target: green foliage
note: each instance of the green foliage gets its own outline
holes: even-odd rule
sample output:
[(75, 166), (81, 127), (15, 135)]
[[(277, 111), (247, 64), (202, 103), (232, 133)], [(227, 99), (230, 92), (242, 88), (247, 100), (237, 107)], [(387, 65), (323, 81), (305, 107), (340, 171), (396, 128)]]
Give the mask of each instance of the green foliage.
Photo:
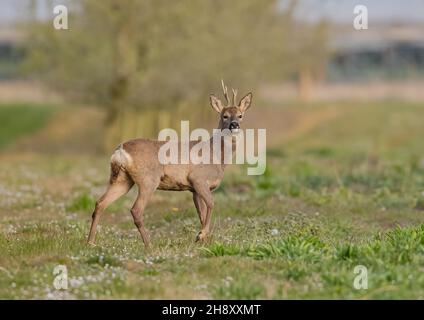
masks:
[(12, 142), (19, 138), (33, 133), (44, 126), (53, 113), (54, 109), (50, 106), (37, 106), (25, 104), (4, 104), (0, 106), (0, 149), (4, 148)]
[(266, 169), (264, 173), (264, 174), (254, 177), (253, 176), (254, 182), (254, 186), (256, 193), (258, 197), (265, 197), (276, 193), (279, 188), (279, 180), (277, 176), (273, 173), (269, 165)]
[(289, 236), (276, 243), (269, 243), (250, 248), (246, 251), (246, 255), (258, 259), (273, 257), (284, 257), (290, 259), (302, 257), (306, 259), (319, 259), (322, 253), (324, 247), (320, 240), (314, 236), (308, 236), (304, 237), (300, 236)]
[[(197, 1), (137, 0), (125, 1), (103, 0), (100, 5), (96, 0), (72, 0), (72, 32), (56, 32), (49, 23), (28, 26), (28, 71), (37, 72), (38, 76), (53, 88), (65, 93), (70, 98), (91, 102), (108, 108), (111, 115), (116, 115), (119, 109), (127, 106), (146, 109), (150, 107), (172, 109), (185, 101), (203, 101), (213, 88), (218, 91), (220, 78), (244, 91), (257, 86), (264, 81), (285, 78), (298, 69), (291, 64), (302, 56), (309, 56), (307, 66), (322, 65), (322, 61), (317, 58), (321, 47), (326, 47), (322, 27), (317, 28), (321, 32), (313, 32), (316, 26), (304, 25), (292, 20), (296, 1), (284, 9), (279, 8), (277, 0), (234, 1), (214, 0)], [(305, 45), (314, 49), (305, 51)], [(296, 32), (291, 32), (291, 28), (296, 28)]]
[(350, 243), (344, 243), (340, 245), (339, 246), (336, 251), (336, 257), (343, 260), (353, 259), (357, 258), (359, 254), (359, 250), (357, 245)]
[(79, 196), (72, 200), (72, 202), (68, 205), (67, 210), (70, 211), (87, 211), (92, 210), (94, 209), (95, 199), (87, 193), (83, 193), (79, 195)]
[(234, 245), (226, 245), (222, 243), (218, 242), (217, 242), (210, 245), (212, 246), (206, 247), (201, 247), (200, 249), (205, 256), (222, 256), (229, 255), (227, 256), (235, 255), (239, 254), (241, 250), (238, 246)]

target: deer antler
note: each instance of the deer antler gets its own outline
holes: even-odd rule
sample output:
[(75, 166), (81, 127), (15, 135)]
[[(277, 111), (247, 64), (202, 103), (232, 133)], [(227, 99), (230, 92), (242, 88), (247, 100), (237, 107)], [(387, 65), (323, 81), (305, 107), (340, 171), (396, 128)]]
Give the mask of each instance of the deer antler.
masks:
[(227, 85), (226, 87), (222, 78), (221, 81), (222, 87), (224, 98), (226, 99), (227, 103), (227, 107), (229, 106), (231, 102), (230, 103), (230, 99), (228, 95), (228, 90)]
[(237, 106), (237, 99), (236, 101), (237, 97), (238, 90), (236, 89), (232, 89), (233, 95), (233, 105), (236, 106)]
[[(226, 86), (225, 85), (223, 80), (221, 80), (221, 82), (224, 98), (225, 98), (227, 102), (227, 106), (225, 107), (230, 107), (231, 105), (231, 100), (228, 93), (228, 87)], [(233, 97), (232, 101), (234, 106), (238, 105), (237, 104), (237, 100), (236, 102), (237, 96), (238, 91), (236, 89), (232, 89)]]

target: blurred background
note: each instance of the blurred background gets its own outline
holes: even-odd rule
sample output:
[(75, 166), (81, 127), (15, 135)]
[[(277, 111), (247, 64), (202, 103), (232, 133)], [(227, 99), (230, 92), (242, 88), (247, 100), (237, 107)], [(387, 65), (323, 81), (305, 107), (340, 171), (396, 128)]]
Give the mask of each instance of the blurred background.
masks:
[[(166, 127), (178, 128), (180, 119), (190, 119), (194, 127), (214, 128), (216, 117), (208, 106), (208, 93), (220, 93), (220, 78), (224, 79), (229, 87), (238, 88), (241, 93), (254, 92), (255, 102), (248, 126), (269, 128), (272, 142), (285, 135), (281, 122), (293, 123), (284, 112), (284, 106), (297, 104), (301, 105), (332, 101), (402, 99), (420, 101), (424, 99), (422, 87), (424, 76), (424, 2), (419, 0), (411, 0), (408, 5), (392, 0), (383, 2), (370, 0), (360, 3), (368, 6), (369, 30), (354, 30), (353, 25), (355, 1), (273, 0), (229, 1), (111, 1), (0, 0), (0, 102), (8, 107), (0, 109), (3, 129), (0, 140), (1, 149), (16, 142), (27, 151), (56, 152), (105, 152), (124, 139), (141, 136), (155, 138), (160, 129)], [(69, 30), (53, 29), (53, 7), (59, 3), (67, 5), (69, 14)], [(29, 117), (25, 125), (19, 112)]]

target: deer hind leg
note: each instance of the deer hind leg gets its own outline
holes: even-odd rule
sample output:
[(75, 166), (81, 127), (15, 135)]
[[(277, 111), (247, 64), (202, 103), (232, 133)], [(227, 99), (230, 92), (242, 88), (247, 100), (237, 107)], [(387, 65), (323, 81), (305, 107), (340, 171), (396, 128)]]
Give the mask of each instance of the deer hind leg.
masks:
[(145, 208), (152, 195), (157, 188), (159, 184), (160, 178), (139, 182), (137, 182), (138, 188), (138, 195), (136, 200), (131, 210), (132, 215), (134, 220), (134, 224), (135, 224), (142, 238), (144, 244), (146, 248), (150, 248), (150, 238), (144, 224), (144, 218), (143, 216)]
[(195, 192), (203, 202), (206, 208), (201, 215), (201, 220), (203, 217), (202, 226), (202, 230), (198, 234), (195, 241), (204, 241), (209, 233), (210, 229), (211, 216), (214, 205), (213, 197), (208, 185), (206, 184), (193, 184)]
[(128, 175), (124, 171), (120, 171), (117, 173), (113, 173), (108, 187), (105, 193), (97, 200), (94, 211), (92, 215), (92, 221), (90, 230), (88, 238), (88, 243), (94, 245), (95, 243), (96, 229), (100, 218), (105, 209), (111, 204), (130, 190), (134, 183)]

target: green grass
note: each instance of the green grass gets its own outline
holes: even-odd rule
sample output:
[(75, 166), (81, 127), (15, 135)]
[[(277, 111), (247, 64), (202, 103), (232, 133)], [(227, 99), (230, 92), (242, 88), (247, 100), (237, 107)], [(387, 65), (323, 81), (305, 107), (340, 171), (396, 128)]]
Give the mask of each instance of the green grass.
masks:
[(39, 105), (35, 106), (31, 104), (2, 104), (0, 107), (0, 149), (5, 147), (20, 137), (33, 133), (45, 125), (52, 114), (54, 109), (50, 106), (41, 106)]
[(96, 201), (93, 197), (86, 193), (82, 193), (82, 194), (73, 199), (71, 203), (67, 206), (67, 210), (70, 211), (88, 211), (93, 209)]
[[(11, 162), (4, 155), (0, 170), (0, 298), (60, 299), (129, 298), (156, 299), (160, 298), (273, 299), (323, 298), (336, 299), (424, 299), (424, 144), (422, 144), (424, 109), (421, 105), (392, 101), (378, 103), (335, 103), (338, 116), (317, 126), (282, 145), (272, 145), (268, 154), (266, 173), (262, 176), (246, 176), (244, 167), (229, 167), (222, 185), (216, 193), (212, 235), (207, 243), (200, 244), (193, 242), (200, 227), (190, 194), (157, 192), (146, 210), (145, 223), (152, 236), (152, 251), (145, 251), (129, 212), (135, 196), (135, 191), (117, 202), (102, 216), (96, 247), (87, 247), (85, 243), (95, 199), (103, 192), (108, 178), (108, 156), (15, 156)], [(61, 291), (53, 288), (54, 268), (58, 265), (67, 265), (70, 289)], [(368, 289), (354, 289), (355, 269), (360, 264), (368, 269)], [(305, 113), (323, 110), (329, 107), (325, 104), (300, 108)]]

